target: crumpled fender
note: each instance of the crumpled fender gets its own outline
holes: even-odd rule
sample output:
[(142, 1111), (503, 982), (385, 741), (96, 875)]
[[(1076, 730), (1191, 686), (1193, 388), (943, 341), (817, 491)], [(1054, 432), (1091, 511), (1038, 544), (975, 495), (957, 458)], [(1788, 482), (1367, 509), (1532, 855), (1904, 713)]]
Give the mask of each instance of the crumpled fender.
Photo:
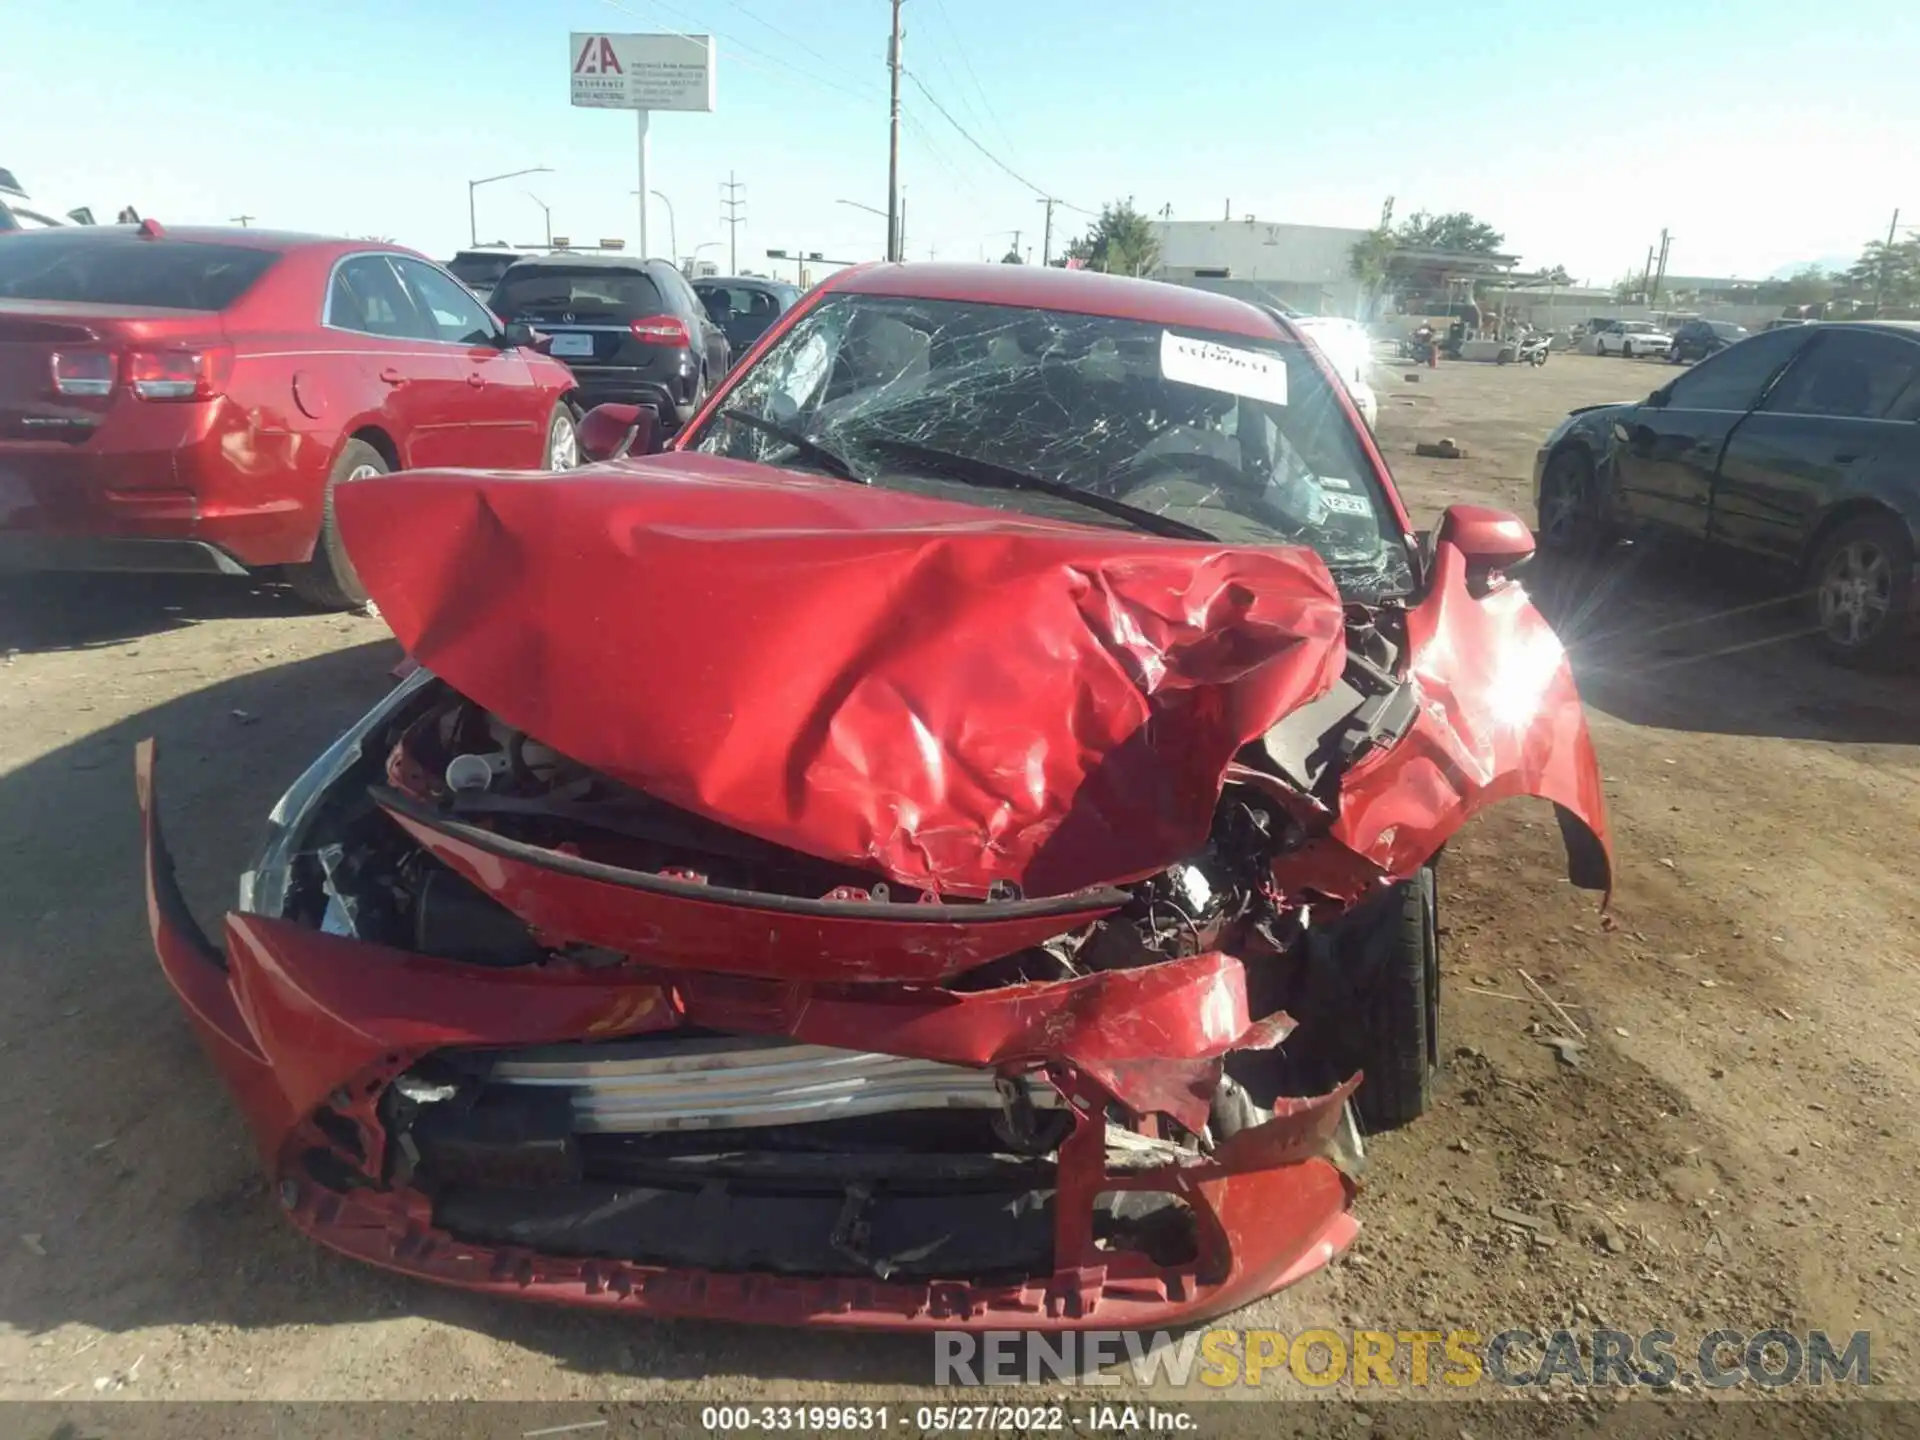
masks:
[(1478, 595), (1470, 583), (1466, 558), (1443, 532), (1435, 548), (1428, 592), (1406, 615), (1411, 675), (1421, 697), (1416, 721), (1399, 743), (1363, 759), (1342, 779), (1338, 814), (1325, 838), (1275, 862), (1276, 883), (1314, 888), (1343, 899), (1354, 899), (1374, 882), (1414, 874), (1472, 815), (1501, 800), (1528, 795), (1554, 803), (1568, 852), (1570, 880), (1581, 887), (1611, 893), (1611, 843), (1600, 768), (1564, 647), (1520, 583), (1500, 581)]
[(1210, 546), (1013, 514), (697, 454), (677, 453), (549, 477), (416, 471), (340, 486), (334, 504), (356, 570), (407, 651), (463, 694), (581, 763), (676, 805), (765, 840), (936, 893), (979, 897), (1000, 881), (1040, 897), (1146, 877), (1204, 844), (1227, 765), (1240, 746), (1329, 687), (1345, 663), (1341, 600), (1324, 563), (1307, 548)]

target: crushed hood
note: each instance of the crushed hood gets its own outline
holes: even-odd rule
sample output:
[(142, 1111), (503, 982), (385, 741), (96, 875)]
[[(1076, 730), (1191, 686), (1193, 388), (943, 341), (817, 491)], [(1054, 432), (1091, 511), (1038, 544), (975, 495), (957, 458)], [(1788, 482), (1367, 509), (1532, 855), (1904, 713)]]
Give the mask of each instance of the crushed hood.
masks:
[(574, 759), (651, 795), (763, 839), (938, 893), (977, 897), (1003, 881), (1037, 897), (1145, 876), (1195, 852), (1204, 843), (1227, 765), (1238, 748), (1332, 684), (1345, 663), (1341, 599), (1322, 561), (1307, 548), (1233, 548), (1060, 523), (695, 454), (674, 454), (551, 476), (409, 472), (340, 486), (337, 519), (359, 577), (410, 654), (472, 700)]

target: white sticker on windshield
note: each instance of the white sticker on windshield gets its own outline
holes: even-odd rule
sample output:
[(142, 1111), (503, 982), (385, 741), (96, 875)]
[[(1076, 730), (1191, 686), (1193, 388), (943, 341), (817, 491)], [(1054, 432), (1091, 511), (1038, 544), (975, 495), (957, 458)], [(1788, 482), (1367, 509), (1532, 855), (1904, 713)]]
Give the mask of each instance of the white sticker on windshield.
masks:
[(1323, 494), (1322, 498), (1327, 507), (1336, 512), (1366, 517), (1371, 516), (1372, 510), (1367, 500), (1358, 495), (1332, 493), (1334, 494)]
[(1324, 488), (1329, 488), (1344, 491), (1354, 488), (1349, 480), (1340, 477), (1323, 475), (1318, 477), (1320, 485)]
[(1231, 346), (1163, 331), (1160, 348), (1160, 373), (1169, 380), (1285, 406), (1288, 402), (1287, 373), (1284, 359), (1279, 356)]

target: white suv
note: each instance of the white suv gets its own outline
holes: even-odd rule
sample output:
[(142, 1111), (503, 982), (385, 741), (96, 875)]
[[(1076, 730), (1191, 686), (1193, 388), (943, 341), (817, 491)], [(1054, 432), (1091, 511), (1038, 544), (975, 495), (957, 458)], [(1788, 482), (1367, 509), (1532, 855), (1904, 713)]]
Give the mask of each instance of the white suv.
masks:
[(1666, 356), (1673, 338), (1650, 322), (1642, 321), (1622, 321), (1595, 336), (1595, 353), (1601, 355), (1617, 354), (1627, 358), (1639, 356)]

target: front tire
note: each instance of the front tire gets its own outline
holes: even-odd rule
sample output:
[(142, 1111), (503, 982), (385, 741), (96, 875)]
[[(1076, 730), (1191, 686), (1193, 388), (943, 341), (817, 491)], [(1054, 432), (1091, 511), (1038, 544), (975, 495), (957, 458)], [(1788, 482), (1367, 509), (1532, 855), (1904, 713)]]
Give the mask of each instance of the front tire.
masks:
[(310, 560), (287, 568), (287, 580), (296, 595), (314, 607), (331, 610), (355, 610), (365, 608), (369, 599), (340, 538), (335, 515), (334, 497), (337, 484), (390, 473), (386, 461), (372, 446), (357, 440), (349, 440), (330, 471), (323, 498), (321, 522)]
[(1603, 549), (1606, 537), (1598, 506), (1593, 464), (1581, 450), (1571, 447), (1558, 450), (1549, 460), (1542, 477), (1537, 516), (1538, 543), (1544, 552), (1571, 557), (1586, 557)]
[(557, 403), (550, 417), (542, 468), (551, 474), (578, 468), (580, 462), (576, 417), (572, 407), (565, 400)]
[(1903, 524), (1889, 515), (1866, 516), (1838, 526), (1821, 542), (1809, 567), (1814, 614), (1827, 655), (1838, 664), (1861, 668), (1878, 668), (1893, 661), (1910, 634), (1914, 556), (1913, 543)]
[(1438, 1067), (1439, 962), (1436, 871), (1430, 864), (1365, 907), (1342, 941), (1342, 964), (1363, 981), (1352, 994), (1352, 1007), (1342, 1019), (1336, 1062), (1341, 1070), (1361, 1070), (1365, 1076), (1353, 1102), (1369, 1131), (1377, 1132), (1406, 1125), (1431, 1108)]

